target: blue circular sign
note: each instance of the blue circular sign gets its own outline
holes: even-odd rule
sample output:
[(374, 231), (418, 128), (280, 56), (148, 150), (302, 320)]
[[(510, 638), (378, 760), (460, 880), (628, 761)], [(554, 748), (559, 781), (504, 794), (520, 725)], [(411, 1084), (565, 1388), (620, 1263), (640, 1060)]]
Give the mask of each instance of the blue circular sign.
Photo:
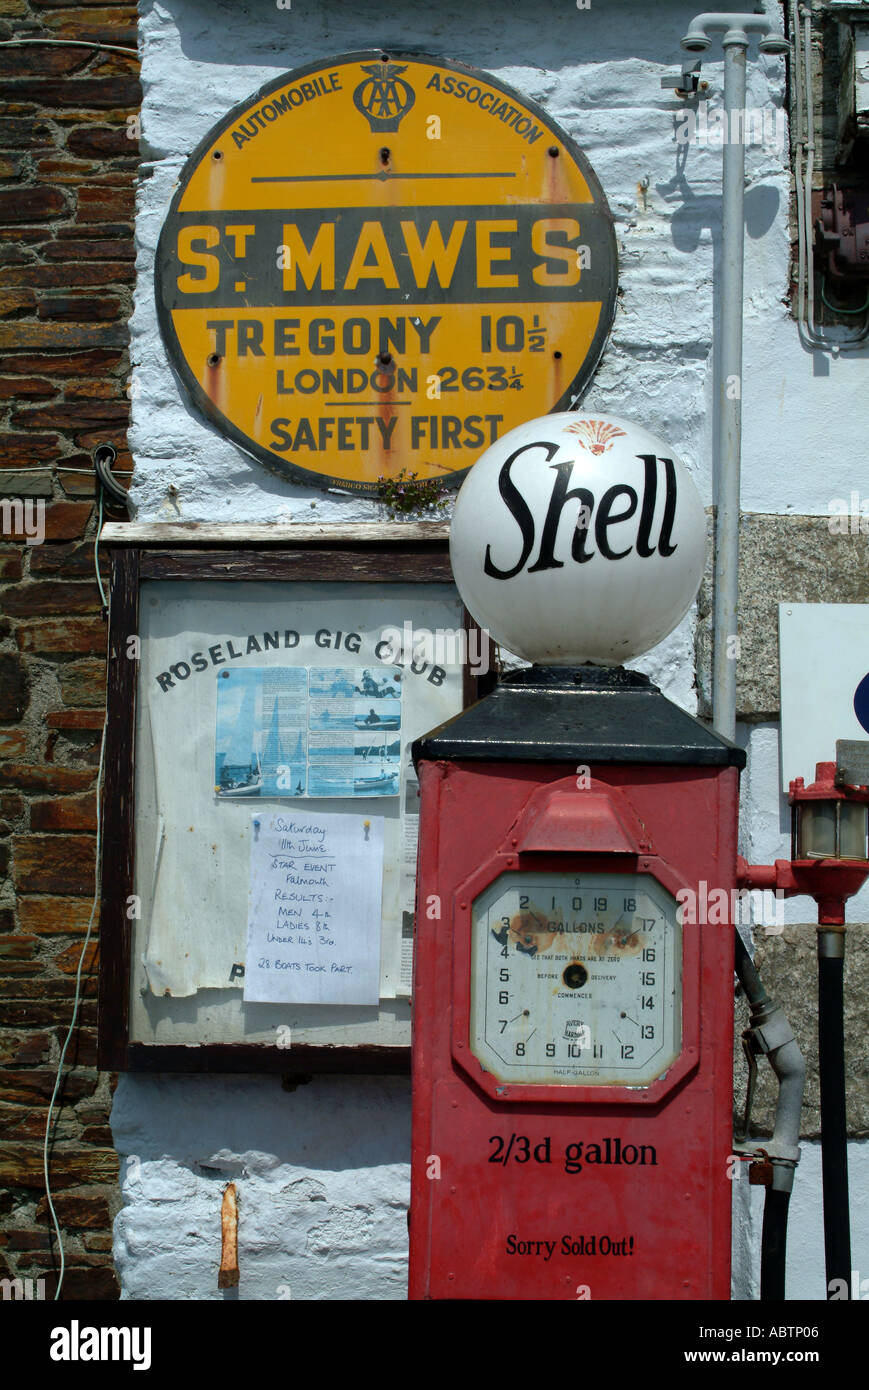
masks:
[(869, 733), (869, 672), (857, 686), (853, 702), (855, 714), (862, 728)]

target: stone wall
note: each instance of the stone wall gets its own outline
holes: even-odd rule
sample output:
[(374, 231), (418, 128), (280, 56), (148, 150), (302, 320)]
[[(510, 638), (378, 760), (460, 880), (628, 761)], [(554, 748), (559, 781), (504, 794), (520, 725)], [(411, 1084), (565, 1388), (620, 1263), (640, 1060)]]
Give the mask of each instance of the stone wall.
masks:
[[(95, 498), (91, 451), (100, 442), (116, 444), (118, 470), (131, 468), (125, 433), (129, 411), (127, 333), (133, 275), (133, 212), (140, 94), (137, 57), (65, 44), (71, 39), (136, 48), (136, 6), (101, 1), (99, 8), (31, 0), (0, 0), (0, 39), (51, 38), (59, 43), (0, 48), (0, 500), (26, 502), (31, 511), (4, 510), (0, 554), (0, 869), (5, 876), (0, 891), (0, 1277), (42, 1278), (45, 1298), (54, 1294), (58, 1255), (44, 1196), (42, 1149), (48, 1103), (74, 1003), (75, 976), (94, 895), (96, 777), (104, 707), (106, 630), (94, 576)], [(96, 933), (85, 957), (79, 1024), (70, 1045), (52, 1133), (51, 1181), (65, 1245), (67, 1298), (113, 1298), (119, 1290), (111, 1259), (111, 1222), (118, 1205), (117, 1162), (108, 1123), (113, 1079), (96, 1071)], [(33, 532), (41, 516), (45, 542), (27, 545), (17, 521)]]

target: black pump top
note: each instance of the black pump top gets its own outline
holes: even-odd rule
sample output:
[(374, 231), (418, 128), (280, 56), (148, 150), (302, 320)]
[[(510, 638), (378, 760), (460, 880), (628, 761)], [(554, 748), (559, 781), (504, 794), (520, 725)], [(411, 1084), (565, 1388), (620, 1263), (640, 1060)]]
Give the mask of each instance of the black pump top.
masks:
[(412, 744), (413, 760), (455, 760), (561, 762), (580, 761), (588, 763), (617, 762), (745, 767), (747, 753), (676, 706), (642, 673), (619, 667), (582, 666), (575, 668), (533, 666), (502, 677), (493, 692)]

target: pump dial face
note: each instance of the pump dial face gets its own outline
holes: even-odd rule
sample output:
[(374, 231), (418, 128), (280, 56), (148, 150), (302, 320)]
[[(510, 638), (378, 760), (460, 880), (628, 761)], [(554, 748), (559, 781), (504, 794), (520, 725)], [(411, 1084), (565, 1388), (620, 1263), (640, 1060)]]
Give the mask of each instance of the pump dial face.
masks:
[(676, 900), (649, 874), (547, 873), (515, 871), (502, 874), (472, 902), (471, 1052), (499, 1081), (516, 1083), (648, 1086), (671, 1066), (681, 1049), (682, 951)]

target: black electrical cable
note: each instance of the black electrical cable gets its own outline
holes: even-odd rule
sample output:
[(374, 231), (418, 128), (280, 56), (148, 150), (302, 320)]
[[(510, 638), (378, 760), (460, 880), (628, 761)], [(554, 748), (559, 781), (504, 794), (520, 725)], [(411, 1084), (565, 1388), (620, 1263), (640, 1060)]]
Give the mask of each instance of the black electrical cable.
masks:
[(112, 501), (127, 506), (128, 499), (126, 491), (112, 476), (111, 468), (117, 456), (114, 446), (109, 443), (97, 446), (92, 455), (96, 475), (104, 492)]
[[(785, 1297), (786, 1241), (790, 1193), (766, 1186), (761, 1244), (760, 1301), (783, 1301)], [(737, 928), (734, 927), (735, 961), (736, 972), (752, 1010), (756, 1010), (770, 1003), (760, 977)]]
[(843, 991), (844, 954), (822, 954), (826, 937), (834, 934), (821, 931), (819, 935), (818, 982), (819, 1013), (818, 1022), (825, 1258), (828, 1297), (832, 1295), (831, 1281), (845, 1281), (836, 1285), (837, 1290), (846, 1289), (850, 1298), (851, 1264), (844, 1053)]
[(761, 1244), (760, 1301), (783, 1301), (785, 1297), (785, 1278), (787, 1227), (790, 1192), (777, 1190), (770, 1186), (765, 1189), (765, 1197)]

